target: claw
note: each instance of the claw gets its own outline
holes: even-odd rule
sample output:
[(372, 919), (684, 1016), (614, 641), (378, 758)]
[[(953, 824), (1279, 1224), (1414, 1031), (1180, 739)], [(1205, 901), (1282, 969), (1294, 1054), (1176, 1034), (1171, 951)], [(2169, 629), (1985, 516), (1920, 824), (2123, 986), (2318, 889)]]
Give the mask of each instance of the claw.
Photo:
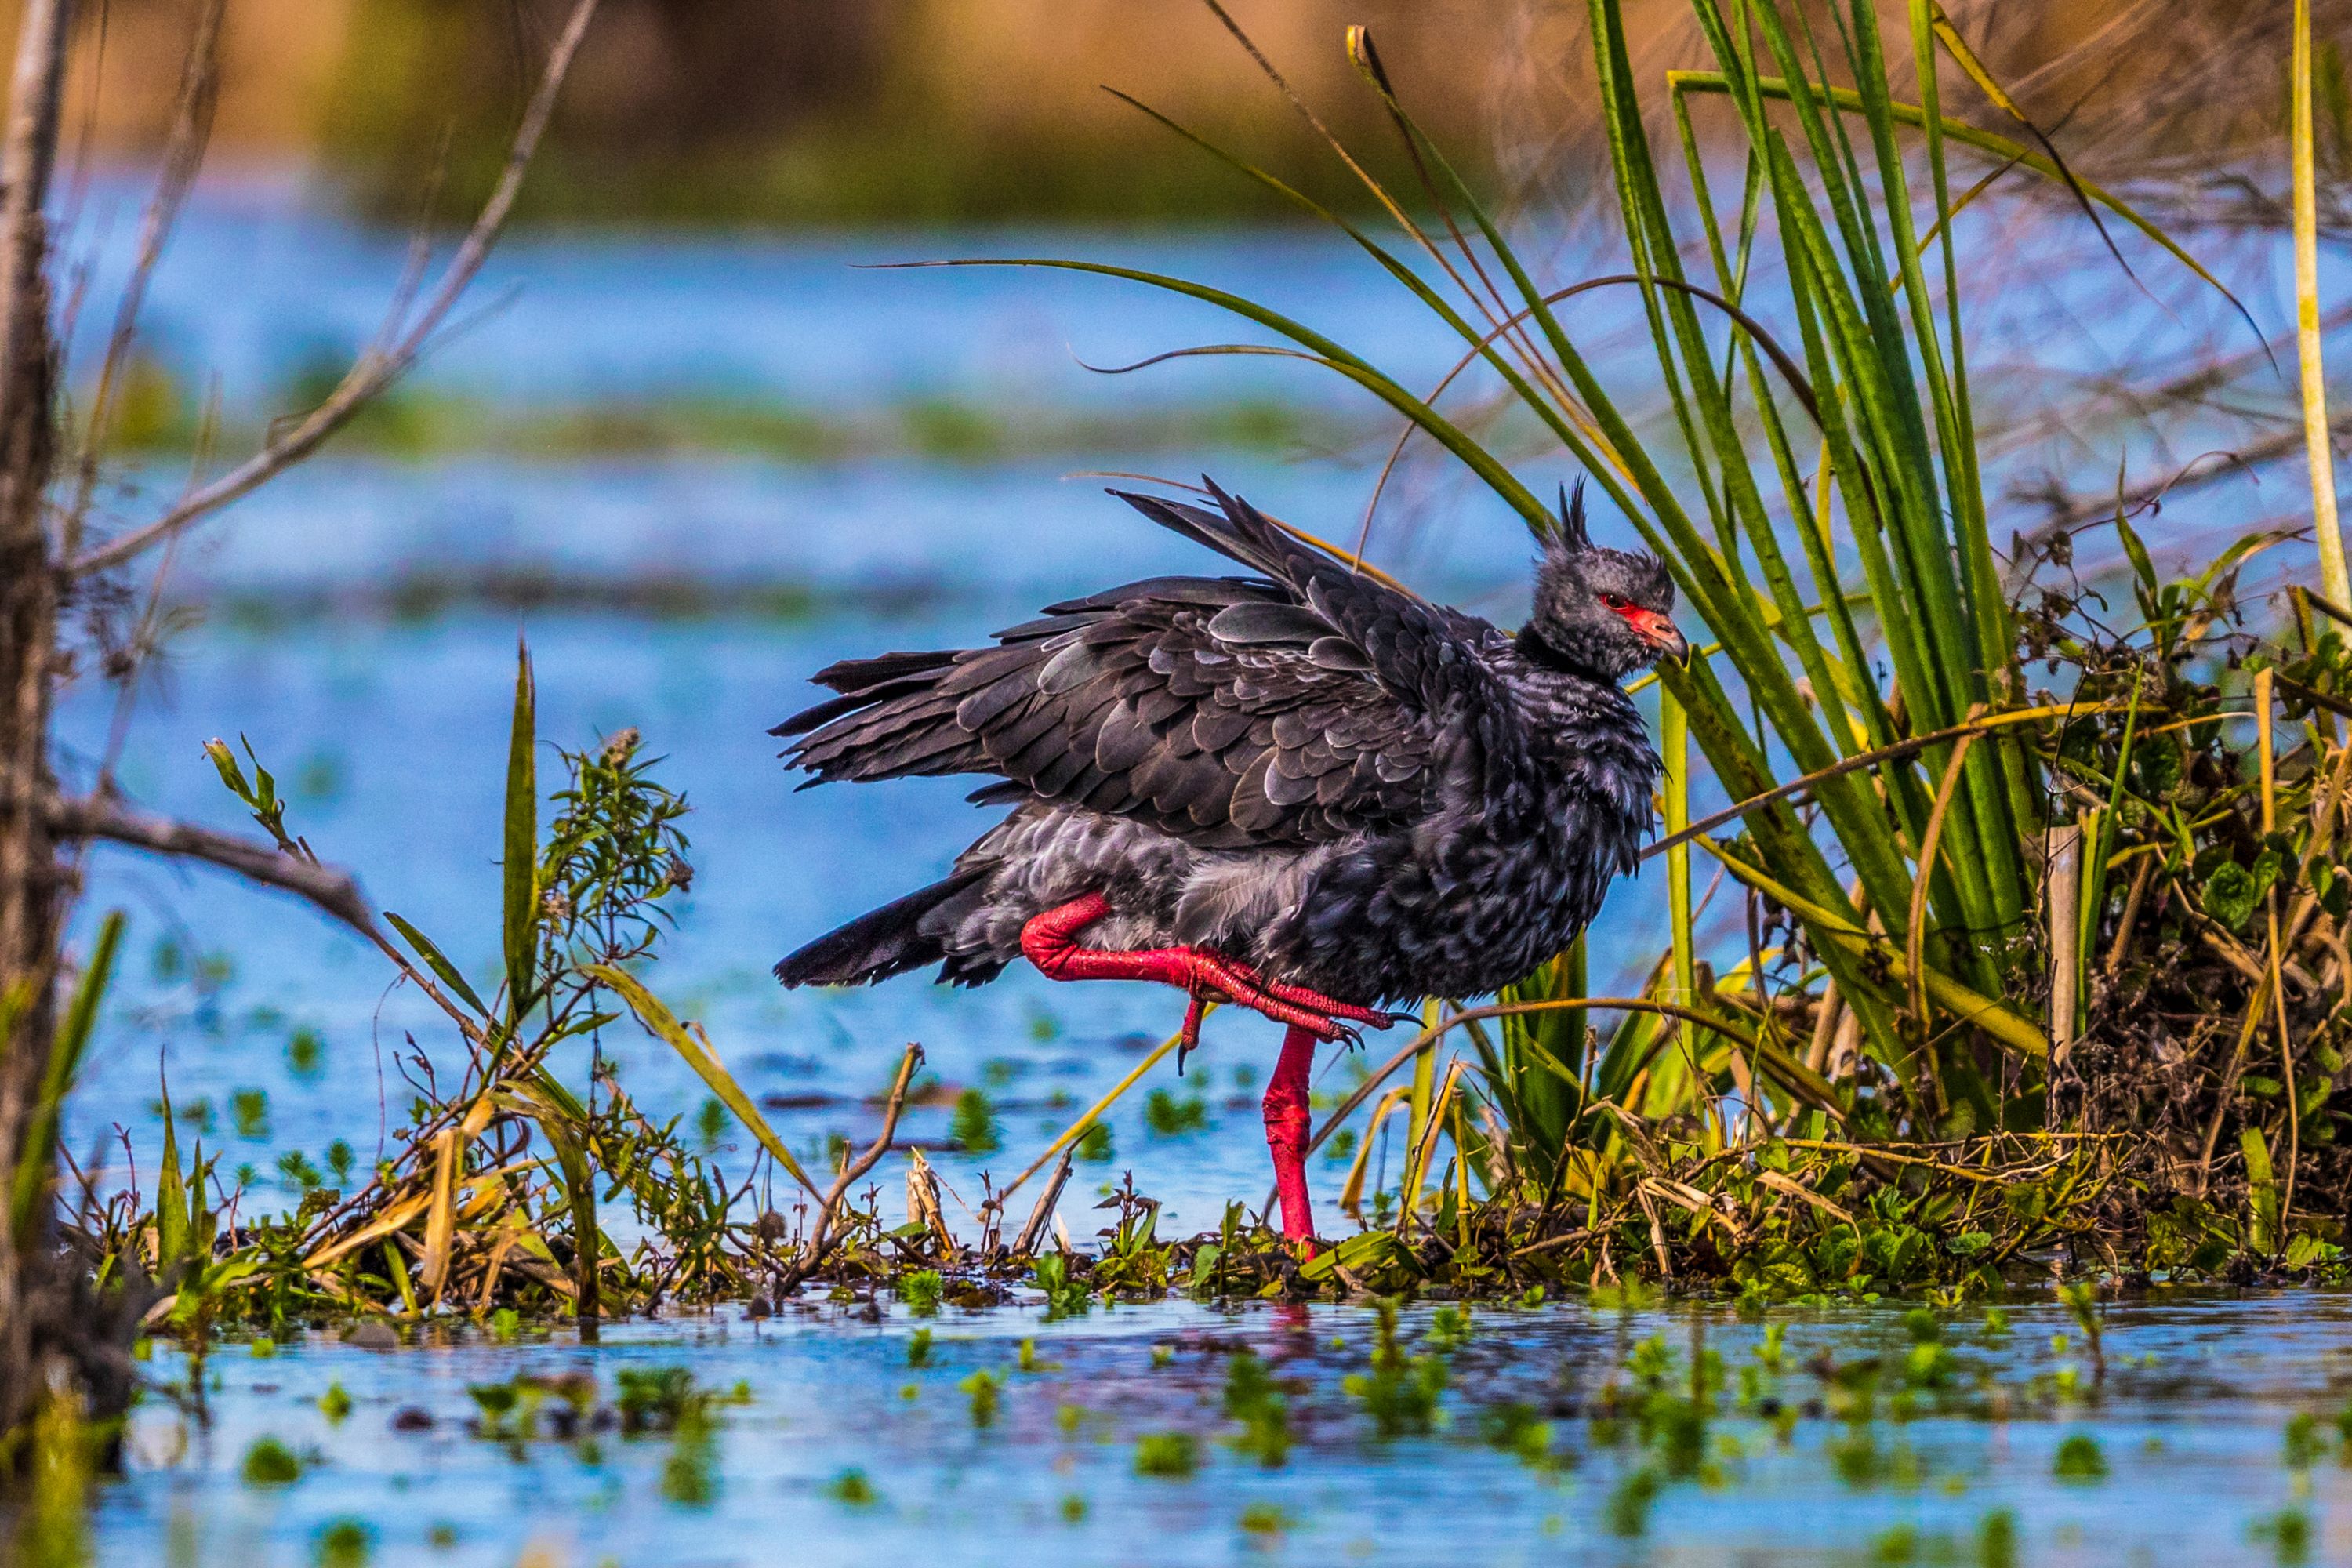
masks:
[(1181, 1079), (1189, 1054), (1199, 1046), (1200, 1031), (1208, 999), (1204, 993), (1196, 990), (1192, 995), (1180, 1034), (1176, 1069)]

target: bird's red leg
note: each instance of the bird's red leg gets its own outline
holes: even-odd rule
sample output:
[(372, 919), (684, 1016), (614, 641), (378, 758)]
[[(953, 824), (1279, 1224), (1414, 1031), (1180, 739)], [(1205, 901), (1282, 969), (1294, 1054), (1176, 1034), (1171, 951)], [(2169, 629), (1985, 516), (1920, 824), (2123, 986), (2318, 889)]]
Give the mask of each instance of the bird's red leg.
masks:
[[(1338, 1039), (1344, 1030), (1338, 1018), (1387, 1027), (1388, 1015), (1350, 1006), (1306, 989), (1265, 982), (1251, 967), (1210, 951), (1184, 946), (1119, 952), (1080, 946), (1078, 933), (1112, 911), (1107, 898), (1096, 891), (1034, 917), (1022, 929), (1022, 951), (1041, 972), (1055, 980), (1123, 979), (1153, 981), (1183, 989), (1196, 1000), (1227, 999), (1289, 1026), (1307, 1029), (1321, 1039)], [(1187, 1037), (1197, 1037), (1198, 1007), (1187, 1012)]]
[(1263, 1104), (1265, 1126), (1275, 1169), (1284, 1237), (1307, 1258), (1315, 1256), (1314, 1228), (1304, 1166), (1311, 1119), (1308, 1096), (1311, 1067), (1318, 1037), (1309, 1030), (1294, 1025), (1287, 1032)]

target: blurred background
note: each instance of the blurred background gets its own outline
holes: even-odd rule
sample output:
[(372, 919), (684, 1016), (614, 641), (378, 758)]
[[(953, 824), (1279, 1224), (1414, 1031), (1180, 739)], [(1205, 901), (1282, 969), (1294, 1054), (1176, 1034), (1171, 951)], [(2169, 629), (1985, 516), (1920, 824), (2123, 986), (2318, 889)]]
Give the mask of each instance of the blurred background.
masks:
[[(125, 725), (124, 787), (163, 810), (241, 826), (200, 748), (241, 734), (280, 779), (297, 831), (480, 973), (496, 967), (498, 795), (517, 636), (538, 661), (541, 736), (572, 746), (635, 725), (692, 801), (697, 878), (656, 984), (713, 1037), (796, 1146), (861, 1135), (902, 1041), (924, 1042), (939, 1083), (913, 1126), (965, 1203), (1022, 1164), (1178, 1020), (1172, 994), (1013, 977), (969, 996), (905, 979), (876, 993), (781, 994), (767, 966), (824, 927), (929, 879), (986, 823), (949, 780), (794, 795), (764, 730), (803, 705), (819, 665), (886, 647), (961, 645), (1074, 591), (1208, 563), (1100, 494), (1108, 474), (1216, 478), (1300, 525), (1352, 541), (1423, 588), (1510, 624), (1523, 605), (1528, 542), (1507, 513), (1415, 450), (1369, 510), (1395, 429), (1342, 381), (1265, 357), (1187, 359), (1120, 378), (1095, 372), (1192, 344), (1265, 338), (1203, 305), (1126, 282), (1028, 269), (875, 270), (871, 264), (961, 257), (1078, 257), (1202, 279), (1296, 315), (1415, 384), (1434, 385), (1461, 345), (1349, 243), (1101, 89), (1118, 87), (1351, 217), (1379, 212), (1346, 164), (1200, 0), (607, 0), (507, 237), (451, 332), (407, 383), (298, 474), (211, 523), (168, 563), (166, 641), (124, 713), (92, 682), (71, 717), (91, 758)], [(1962, 121), (2061, 151), (2072, 170), (2142, 203), (2231, 292), (2222, 296), (2143, 235), (1992, 155), (1962, 236), (1972, 363), (2020, 546), (2067, 536), (2129, 490), (2159, 551), (2277, 528), (2246, 596), (2305, 562), (2283, 205), (2287, 5), (1956, 5), (1953, 17), (2034, 130), (1956, 72), (1940, 88)], [(541, 0), (230, 0), (211, 162), (152, 286), (99, 516), (129, 526), (318, 400), (378, 327), (419, 237), (445, 249), (490, 184), (563, 8)], [(154, 1133), (162, 1071), (180, 1115), (275, 1207), (316, 1170), (365, 1165), (442, 1038), (372, 952), (280, 898), (102, 851), (83, 908), (131, 910), (134, 954), (78, 1110), (77, 1149)], [(1560, 0), (1234, 0), (1230, 13), (1323, 124), (1418, 206), (1412, 167), (1339, 48), (1343, 26), (1368, 22), (1408, 103), (1560, 282), (1623, 268), (1591, 103), (1583, 6)], [(79, 304), (68, 384), (89, 374), (128, 271), (195, 14), (188, 0), (87, 5), (73, 77), (75, 141), (61, 231)], [(1273, 1026), (1222, 1018), (1185, 1080), (1156, 1079), (1119, 1110), (1086, 1189), (1130, 1170), (1190, 1229), (1265, 1183), (1256, 1102)], [(750, 1144), (656, 1047), (618, 1042), (622, 1080), (747, 1166)], [(1580, 300), (1570, 326), (1633, 403), (1647, 382), (1637, 299)], [(2319, 105), (2326, 298), (2336, 285), (2348, 97), (2332, 41)], [(1658, 157), (1675, 161), (1660, 73), (1698, 58), (1685, 5), (1641, 9), (1635, 73), (1658, 105)], [(1596, 935), (1596, 985), (1658, 944), (1663, 902), (1635, 881), (1616, 891)], [(1542, 486), (1572, 476), (1528, 432), (1528, 468)], [(980, 1088), (992, 1120), (950, 1129), (949, 1102)], [(1476, 420), (1492, 391), (1465, 376), (1449, 400)], [(2352, 31), (2352, 4), (2317, 6), (2326, 39)], [(1750, 288), (1776, 321), (1769, 244)], [(1343, 1089), (1362, 1058), (1334, 1055), (1323, 1088)], [(1709, 170), (1718, 204), (1737, 201), (1738, 167)]]

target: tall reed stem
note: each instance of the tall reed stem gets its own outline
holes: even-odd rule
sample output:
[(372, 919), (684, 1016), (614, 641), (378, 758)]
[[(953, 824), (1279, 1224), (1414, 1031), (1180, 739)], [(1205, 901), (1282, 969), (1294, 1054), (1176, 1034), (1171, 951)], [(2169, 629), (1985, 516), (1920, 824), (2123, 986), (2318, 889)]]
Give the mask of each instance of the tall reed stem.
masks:
[(2312, 37), (2309, 0), (2295, 0), (2292, 74), (2292, 128), (2293, 210), (2297, 303), (2297, 329), (2305, 429), (2313, 490), (2314, 531), (2319, 555), (2323, 592), (2340, 604), (2352, 601), (2352, 578), (2348, 578), (2338, 512), (2327, 415), (2317, 277)]

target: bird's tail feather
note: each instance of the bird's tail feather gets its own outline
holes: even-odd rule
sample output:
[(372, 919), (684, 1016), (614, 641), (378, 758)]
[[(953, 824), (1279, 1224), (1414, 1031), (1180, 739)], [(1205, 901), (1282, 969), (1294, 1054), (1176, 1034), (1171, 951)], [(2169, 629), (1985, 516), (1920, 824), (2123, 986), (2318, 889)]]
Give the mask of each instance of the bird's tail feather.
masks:
[(969, 868), (866, 913), (814, 940), (777, 963), (774, 973), (786, 988), (812, 984), (871, 984), (947, 956), (940, 937), (921, 930), (923, 918), (992, 870), (986, 865)]

